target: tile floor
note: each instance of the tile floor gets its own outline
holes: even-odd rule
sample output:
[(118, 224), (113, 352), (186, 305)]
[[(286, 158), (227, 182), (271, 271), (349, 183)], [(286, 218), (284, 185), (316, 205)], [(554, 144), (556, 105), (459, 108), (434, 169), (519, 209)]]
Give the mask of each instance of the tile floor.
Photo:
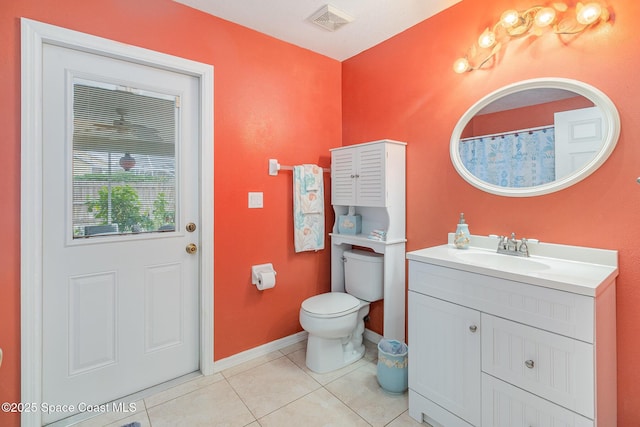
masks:
[(136, 414), (112, 412), (75, 424), (82, 427), (109, 426), (118, 427), (137, 421), (144, 427), (185, 426), (293, 427), (338, 426), (352, 427), (367, 426), (408, 427), (421, 425), (409, 417), (407, 410), (407, 393), (400, 395), (387, 394), (379, 386), (376, 379), (377, 345), (365, 340), (367, 351), (363, 359), (338, 371), (320, 375), (309, 371), (305, 365), (305, 352), (306, 340), (283, 349), (207, 377), (199, 377), (135, 402)]

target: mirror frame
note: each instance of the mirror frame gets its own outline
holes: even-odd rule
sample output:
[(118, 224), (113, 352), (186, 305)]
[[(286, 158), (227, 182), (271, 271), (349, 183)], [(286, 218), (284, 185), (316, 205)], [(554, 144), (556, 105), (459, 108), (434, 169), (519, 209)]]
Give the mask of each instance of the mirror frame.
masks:
[[(469, 183), (475, 187), (487, 192), (498, 195), (514, 197), (527, 197), (548, 194), (568, 187), (584, 179), (598, 169), (608, 158), (616, 146), (620, 132), (620, 121), (619, 114), (614, 104), (608, 96), (598, 89), (583, 82), (564, 78), (547, 77), (521, 81), (505, 86), (490, 93), (471, 106), (458, 121), (453, 131), (450, 143), (450, 157), (457, 172)], [(459, 153), (459, 144), (462, 133), (469, 121), (482, 109), (499, 98), (525, 90), (539, 88), (553, 88), (569, 90), (585, 97), (601, 108), (607, 125), (603, 137), (604, 141), (602, 148), (595, 157), (581, 168), (562, 178), (546, 184), (524, 188), (501, 187), (481, 180), (469, 172), (464, 166)]]

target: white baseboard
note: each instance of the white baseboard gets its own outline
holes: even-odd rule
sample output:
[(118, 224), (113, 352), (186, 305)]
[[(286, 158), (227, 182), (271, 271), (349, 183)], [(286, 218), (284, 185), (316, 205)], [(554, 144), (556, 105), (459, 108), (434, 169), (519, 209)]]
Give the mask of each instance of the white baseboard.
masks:
[(236, 354), (216, 361), (214, 361), (214, 373), (233, 367), (256, 358), (281, 349), (307, 339), (308, 332), (302, 331), (297, 333), (259, 346)]
[(363, 337), (367, 340), (372, 342), (376, 344), (384, 337), (375, 332), (368, 329), (365, 329)]
[[(308, 334), (305, 330), (300, 332), (274, 341), (265, 344), (236, 354), (219, 360), (215, 361), (213, 371), (216, 373), (243, 363), (302, 341), (306, 340)], [(365, 328), (363, 338), (377, 344), (383, 337), (375, 332)]]

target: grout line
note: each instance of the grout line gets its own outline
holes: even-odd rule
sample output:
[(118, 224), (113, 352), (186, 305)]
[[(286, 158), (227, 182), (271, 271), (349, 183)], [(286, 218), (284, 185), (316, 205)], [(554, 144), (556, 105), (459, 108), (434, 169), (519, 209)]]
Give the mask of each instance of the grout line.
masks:
[[(279, 350), (275, 350), (271, 352), (254, 359), (251, 359), (240, 364), (232, 366), (218, 372), (226, 379), (229, 379), (235, 376), (243, 373), (250, 370), (261, 366), (287, 356)], [(279, 353), (279, 356), (260, 362), (256, 362), (262, 357), (266, 357), (275, 353)], [(241, 368), (244, 364), (248, 365), (245, 369), (235, 371), (231, 374), (228, 372)], [(258, 363), (254, 365), (250, 365), (252, 363)]]
[[(221, 379), (214, 382), (184, 393), (158, 405), (163, 404), (194, 392), (202, 388), (224, 380), (228, 386), (230, 386), (234, 394), (240, 401), (251, 415), (253, 419), (246, 426), (256, 423), (262, 427), (260, 420), (322, 389), (335, 398), (351, 412), (356, 414), (367, 426), (373, 425), (361, 415), (358, 411), (327, 388), (328, 385), (360, 369), (369, 369), (377, 365), (377, 350), (370, 345), (366, 349), (362, 359), (356, 363), (360, 362), (360, 366), (354, 369), (345, 372), (325, 384), (322, 383), (294, 361), (293, 354), (304, 348), (301, 348), (286, 354), (281, 349), (275, 350), (262, 356), (263, 357), (271, 355), (271, 359), (265, 360), (234, 373), (228, 377), (224, 370), (218, 372)], [(272, 410), (258, 418), (232, 384), (230, 379), (240, 374), (245, 374), (253, 369), (262, 367), (268, 363), (274, 362), (279, 360), (283, 357), (298, 370), (303, 373), (317, 384), (316, 388)], [(152, 425), (147, 402), (143, 400), (148, 421)], [(384, 424), (387, 426), (392, 423), (400, 417), (406, 410)], [(234, 368), (241, 367), (244, 363), (250, 364), (251, 360), (239, 364), (225, 369), (230, 371)], [(373, 360), (366, 357), (368, 354)], [(195, 377), (193, 381), (198, 380)]]
[(229, 386), (233, 391), (233, 392), (252, 416), (253, 417), (253, 421), (245, 425), (249, 425), (254, 422), (258, 422), (259, 423), (258, 419), (255, 414), (247, 404), (243, 398), (239, 394), (237, 391), (229, 381), (225, 378), (224, 380)]

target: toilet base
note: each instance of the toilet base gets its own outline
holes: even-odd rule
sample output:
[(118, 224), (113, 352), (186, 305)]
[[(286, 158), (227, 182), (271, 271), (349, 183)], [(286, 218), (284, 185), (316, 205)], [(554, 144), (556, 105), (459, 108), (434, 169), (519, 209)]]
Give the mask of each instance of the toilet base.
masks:
[(365, 352), (365, 347), (363, 344), (364, 328), (365, 330), (364, 319), (369, 312), (369, 303), (362, 302), (358, 315), (358, 319), (355, 328), (349, 336), (341, 338), (322, 338), (309, 332), (306, 353), (306, 366), (312, 371), (318, 373), (326, 373), (339, 369), (357, 361), (362, 358)]
[(306, 359), (306, 365), (311, 371), (322, 374), (336, 370), (355, 362), (363, 357), (365, 350), (364, 345), (354, 345), (352, 340), (348, 337), (343, 339), (330, 339), (309, 335), (307, 344)]

